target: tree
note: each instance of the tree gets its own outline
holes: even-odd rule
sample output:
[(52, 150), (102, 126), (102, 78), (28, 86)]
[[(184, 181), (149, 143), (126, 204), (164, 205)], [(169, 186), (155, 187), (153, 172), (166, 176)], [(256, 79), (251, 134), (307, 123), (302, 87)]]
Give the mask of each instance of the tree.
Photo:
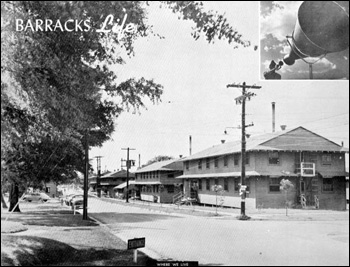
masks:
[[(74, 151), (80, 160), (83, 147), (83, 136), (88, 133), (90, 146), (100, 146), (105, 141), (109, 139), (115, 128), (115, 120), (121, 113), (130, 109), (138, 110), (144, 106), (144, 98), (149, 98), (154, 103), (159, 101), (164, 88), (151, 79), (132, 77), (123, 81), (117, 81), (118, 76), (110, 68), (116, 64), (125, 64), (124, 56), (135, 56), (133, 45), (135, 40), (153, 34), (152, 25), (147, 24), (147, 7), (144, 1), (114, 1), (108, 2), (74, 1), (3, 1), (1, 4), (2, 20), (7, 23), (2, 24), (1, 49), (1, 114), (2, 138), (1, 156), (7, 165), (4, 176), (13, 183), (25, 184), (32, 179), (35, 172), (27, 162), (22, 162), (23, 155), (28, 155), (35, 150), (39, 153), (30, 158), (32, 164), (37, 165), (44, 163), (43, 168), (68, 164), (64, 160), (60, 163), (59, 157), (51, 156), (49, 166), (42, 160), (49, 154), (38, 152), (44, 144), (54, 149), (55, 146), (75, 144), (78, 150)], [(189, 1), (169, 1), (161, 3), (186, 20), (192, 20), (195, 24), (193, 35), (195, 39), (204, 34), (209, 43), (217, 39), (227, 39), (234, 47), (251, 45), (248, 41), (242, 40), (242, 36), (228, 24), (224, 16), (214, 12), (205, 12), (203, 4)], [(46, 21), (51, 20), (55, 24), (73, 19), (79, 22), (89, 21), (90, 30), (64, 31), (59, 27), (54, 30), (38, 30), (25, 26), (38, 20)], [(122, 39), (119, 31), (112, 31), (108, 33), (98, 32), (103, 26), (108, 15), (113, 15), (114, 19), (108, 26), (108, 30), (118, 28), (118, 20), (122, 22), (126, 14), (128, 22), (135, 24), (136, 32), (123, 32)], [(61, 179), (60, 171), (67, 167), (70, 171), (74, 166), (61, 166), (55, 177)], [(23, 30), (19, 30), (15, 20), (22, 19)], [(14, 190), (10, 198), (14, 201), (18, 198), (18, 191)], [(82, 164), (75, 161), (76, 169)], [(64, 150), (59, 151), (65, 155)]]
[(215, 192), (216, 198), (216, 211), (215, 215), (217, 216), (218, 215), (217, 211), (218, 201), (218, 194), (221, 194), (222, 195), (224, 191), (222, 186), (220, 185), (215, 184), (215, 185), (212, 186), (211, 190)]
[(170, 156), (162, 155), (158, 155), (160, 156), (157, 156), (148, 161), (144, 166), (147, 166), (152, 164), (156, 162), (158, 162), (174, 159), (174, 157)]
[(288, 216), (288, 192), (294, 188), (294, 186), (292, 182), (287, 179), (282, 179), (280, 183), (280, 190), (284, 192), (285, 194), (285, 202), (286, 212), (286, 216)]

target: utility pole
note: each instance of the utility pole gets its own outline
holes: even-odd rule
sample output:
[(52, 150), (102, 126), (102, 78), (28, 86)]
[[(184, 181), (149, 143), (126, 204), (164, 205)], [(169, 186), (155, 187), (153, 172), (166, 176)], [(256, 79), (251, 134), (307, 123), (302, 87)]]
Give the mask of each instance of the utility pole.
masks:
[(85, 137), (85, 163), (84, 182), (84, 188), (83, 207), (83, 220), (88, 220), (87, 208), (88, 194), (88, 179), (89, 161), (88, 142), (88, 130), (86, 130)]
[(127, 182), (126, 199), (126, 203), (130, 202), (129, 201), (128, 198), (129, 200), (129, 169), (131, 166), (131, 161), (129, 159), (129, 151), (132, 150), (136, 150), (131, 148), (127, 147), (129, 148), (122, 148), (122, 150), (127, 150), (127, 158), (126, 162), (127, 174)]
[(100, 199), (101, 196), (101, 189), (100, 185), (101, 171), (101, 160), (102, 156), (98, 156), (94, 157), (97, 159), (97, 176), (96, 181), (97, 195)]
[(227, 85), (227, 88), (231, 87), (242, 88), (242, 95), (236, 98), (235, 97), (236, 104), (242, 104), (242, 119), (241, 117), (242, 122), (241, 126), (242, 130), (241, 145), (241, 188), (240, 192), (241, 196), (241, 219), (247, 219), (247, 217), (245, 213), (245, 205), (246, 191), (245, 176), (246, 154), (246, 137), (245, 128), (251, 126), (253, 126), (253, 124), (247, 125), (245, 123), (245, 119), (246, 113), (245, 115), (246, 102), (247, 98), (249, 101), (251, 97), (255, 96), (255, 94), (250, 92), (245, 91), (248, 89), (259, 89), (262, 87), (260, 86), (254, 86), (256, 85), (248, 86), (244, 81), (242, 85), (238, 84), (231, 84)]

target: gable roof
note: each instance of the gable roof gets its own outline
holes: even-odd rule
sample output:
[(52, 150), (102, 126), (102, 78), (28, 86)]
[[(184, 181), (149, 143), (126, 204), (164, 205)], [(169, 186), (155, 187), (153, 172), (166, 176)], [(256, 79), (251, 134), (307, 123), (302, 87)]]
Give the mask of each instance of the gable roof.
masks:
[[(101, 179), (108, 178), (125, 178), (127, 175), (127, 171), (123, 169), (122, 170), (114, 172), (111, 172), (101, 176)], [(129, 177), (134, 177), (134, 173), (133, 173), (129, 171)]]
[(183, 163), (177, 159), (170, 159), (172, 160), (168, 160), (156, 162), (142, 168), (136, 171), (135, 173), (149, 172), (152, 171), (166, 171), (183, 170)]
[[(246, 140), (246, 151), (308, 151), (337, 152), (347, 152), (349, 150), (333, 142), (302, 127), (298, 127), (288, 131), (283, 131), (254, 136)], [(234, 141), (221, 144), (212, 147), (185, 158), (182, 160), (184, 161), (203, 158), (213, 157), (228, 154), (241, 153), (241, 141)]]

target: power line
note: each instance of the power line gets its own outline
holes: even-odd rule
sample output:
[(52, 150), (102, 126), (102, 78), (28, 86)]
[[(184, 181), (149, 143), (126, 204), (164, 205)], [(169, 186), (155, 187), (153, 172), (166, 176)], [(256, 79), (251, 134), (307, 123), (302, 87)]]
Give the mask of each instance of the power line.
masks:
[(245, 120), (246, 113), (245, 109), (246, 101), (252, 99), (250, 98), (256, 95), (245, 90), (250, 89), (260, 89), (261, 87), (262, 86), (251, 85), (247, 85), (244, 81), (242, 85), (232, 84), (227, 85), (227, 88), (232, 87), (238, 88), (242, 88), (242, 95), (236, 98), (235, 97), (236, 104), (241, 104), (242, 106), (242, 118), (241, 123), (242, 133), (241, 140), (242, 138), (241, 145), (241, 187), (242, 191), (241, 206), (241, 217), (242, 219), (246, 219), (245, 210), (245, 201), (246, 195), (245, 191), (246, 187), (245, 182), (245, 175), (246, 153), (246, 135), (245, 128), (251, 126), (253, 126), (253, 124), (249, 125), (246, 125)]

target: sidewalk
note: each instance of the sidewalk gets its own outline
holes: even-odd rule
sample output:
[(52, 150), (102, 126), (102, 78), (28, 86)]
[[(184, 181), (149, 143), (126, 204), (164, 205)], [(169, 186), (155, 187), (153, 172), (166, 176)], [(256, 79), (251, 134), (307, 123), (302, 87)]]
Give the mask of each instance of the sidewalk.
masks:
[[(81, 214), (73, 215), (73, 211), (68, 206), (61, 206), (58, 201), (52, 200), (51, 202), (45, 203), (20, 203), (21, 213), (14, 213), (9, 217), (8, 222), (4, 222), (9, 212), (2, 208), (1, 213), (1, 227), (2, 231), (1, 238), (1, 266), (36, 265), (61, 266), (120, 266), (143, 265), (149, 264), (154, 261), (139, 251), (139, 257), (138, 264), (133, 263), (133, 250), (127, 250), (127, 244), (112, 234), (93, 220), (84, 221)], [(15, 223), (23, 225), (27, 230), (15, 233), (3, 233), (7, 225)]]
[[(167, 214), (173, 214), (171, 213), (187, 216), (199, 216), (208, 217), (216, 219), (237, 219), (240, 215), (240, 209), (234, 208), (226, 208), (218, 207), (217, 209), (213, 206), (198, 206), (200, 205), (186, 206), (182, 205), (178, 206), (173, 204), (164, 204), (148, 202), (137, 200), (130, 200), (128, 204), (123, 200), (112, 198), (100, 198), (100, 200), (111, 203), (115, 203), (121, 205), (130, 205), (149, 210), (158, 211)], [(308, 209), (288, 209), (287, 214), (285, 209), (247, 209), (245, 214), (251, 217), (251, 220), (268, 221), (324, 221), (345, 220), (349, 220), (349, 210), (343, 211)]]

